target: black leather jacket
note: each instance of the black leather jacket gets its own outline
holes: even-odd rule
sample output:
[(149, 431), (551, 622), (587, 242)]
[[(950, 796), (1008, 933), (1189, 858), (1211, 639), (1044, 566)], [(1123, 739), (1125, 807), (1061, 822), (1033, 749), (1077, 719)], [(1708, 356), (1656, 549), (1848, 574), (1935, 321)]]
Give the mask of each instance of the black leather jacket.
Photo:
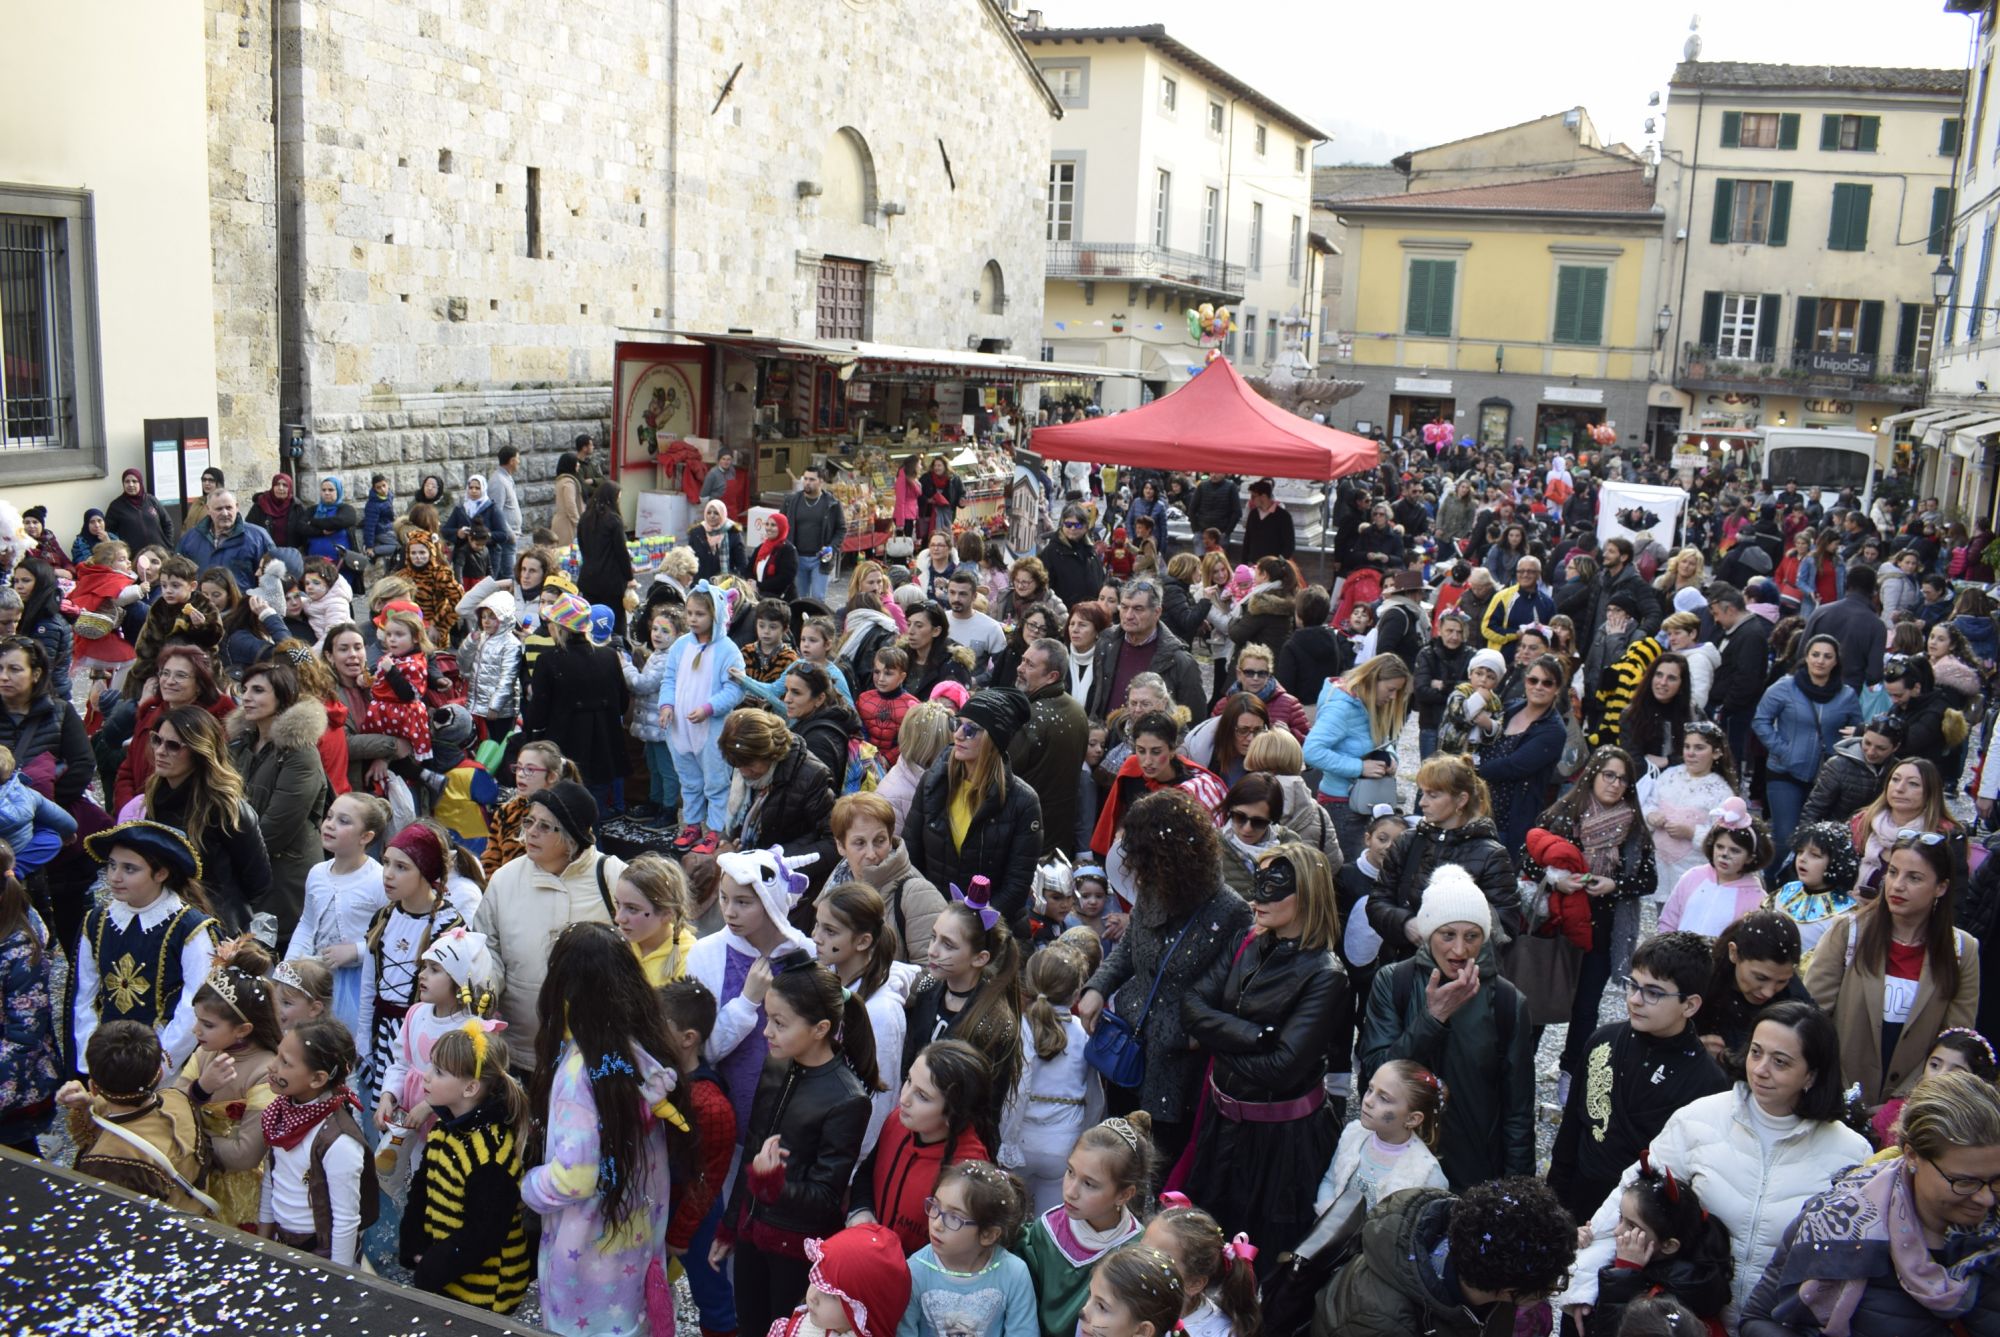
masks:
[(737, 1177), (726, 1219), (739, 1235), (753, 1217), (762, 1227), (807, 1238), (824, 1238), (843, 1228), (849, 1184), (857, 1163), (871, 1108), (869, 1092), (844, 1060), (838, 1057), (814, 1069), (792, 1062), (767, 1064), (754, 1098), (746, 1145), (761, 1148), (770, 1135), (778, 1135), (789, 1154), (785, 1164), (783, 1186), (775, 1201), (765, 1201), (750, 1190), (748, 1160)]
[(1336, 1017), (1350, 987), (1343, 968), (1332, 950), (1301, 951), (1297, 939), (1277, 940), (1261, 936), (1239, 951), (1220, 955), (1182, 1004), (1186, 1036), (1213, 1057), (1213, 1081), (1228, 1096), (1254, 1102), (1284, 1101), (1309, 1091), (1322, 1081)]

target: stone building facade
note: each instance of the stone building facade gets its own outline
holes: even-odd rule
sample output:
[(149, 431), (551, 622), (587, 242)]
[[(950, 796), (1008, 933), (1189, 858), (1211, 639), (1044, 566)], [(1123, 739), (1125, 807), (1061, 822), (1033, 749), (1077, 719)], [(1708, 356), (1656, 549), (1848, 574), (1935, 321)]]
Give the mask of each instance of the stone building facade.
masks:
[(813, 337), (822, 258), (862, 261), (868, 275), (864, 338), (926, 347), (1037, 346), (1044, 256), (1039, 229), (1054, 102), (994, 0), (841, 0), (804, 11), (769, 0), (604, 0), (588, 6), (494, 0), (207, 0), (217, 344), (222, 379), (220, 436), (247, 476), (277, 466), (271, 441), (302, 428), (301, 471), (338, 471), (354, 491), (379, 469), (406, 495), (434, 468), (453, 481), (490, 467), (503, 444), (523, 448), (522, 491), (530, 510), (547, 495), (556, 455), (578, 432), (608, 433), (615, 342), (692, 328)]

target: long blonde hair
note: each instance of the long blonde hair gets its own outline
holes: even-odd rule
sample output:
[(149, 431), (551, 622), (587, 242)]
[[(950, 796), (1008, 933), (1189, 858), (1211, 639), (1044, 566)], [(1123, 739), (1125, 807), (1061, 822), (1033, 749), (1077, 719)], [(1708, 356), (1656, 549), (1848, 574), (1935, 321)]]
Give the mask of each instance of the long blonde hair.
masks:
[(1004, 799), (1008, 777), (1005, 758), (990, 736), (982, 735), (980, 749), (972, 764), (963, 763), (954, 756), (948, 763), (949, 793), (956, 795), (963, 786), (969, 785), (976, 801), (974, 805), (975, 816), (982, 800), (989, 797), (995, 800)]
[(1060, 1056), (1067, 1049), (1068, 1033), (1062, 1021), (1080, 994), (1092, 971), (1082, 952), (1071, 944), (1058, 940), (1030, 956), (1024, 975), (1026, 1005), (1023, 1018), (1029, 1023), (1036, 1055), (1045, 1062)]
[(1259, 868), (1281, 859), (1291, 864), (1297, 878), (1297, 911), (1302, 932), (1299, 945), (1301, 951), (1326, 951), (1341, 941), (1342, 934), (1332, 872), (1326, 857), (1317, 849), (1298, 841), (1286, 841), (1258, 860)]
[[(1369, 718), (1374, 742), (1379, 745), (1393, 744), (1402, 731), (1410, 707), (1413, 676), (1409, 666), (1395, 653), (1383, 653), (1375, 656), (1348, 673), (1342, 680), (1343, 689), (1363, 704)], [(1401, 685), (1386, 704), (1379, 703), (1376, 688), (1378, 683), (1400, 681)]]

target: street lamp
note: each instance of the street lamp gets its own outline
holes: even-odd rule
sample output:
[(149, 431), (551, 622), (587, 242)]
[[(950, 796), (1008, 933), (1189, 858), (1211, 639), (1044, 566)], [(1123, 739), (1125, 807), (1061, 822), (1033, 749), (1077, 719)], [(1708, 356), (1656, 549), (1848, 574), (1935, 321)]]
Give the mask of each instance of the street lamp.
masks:
[(1663, 304), (1656, 318), (1656, 351), (1662, 346), (1665, 337), (1671, 326), (1673, 318), (1673, 313), (1668, 305)]
[(1953, 289), (1957, 275), (1948, 258), (1941, 257), (1939, 264), (1932, 275), (1934, 298), (1940, 304), (1946, 302)]

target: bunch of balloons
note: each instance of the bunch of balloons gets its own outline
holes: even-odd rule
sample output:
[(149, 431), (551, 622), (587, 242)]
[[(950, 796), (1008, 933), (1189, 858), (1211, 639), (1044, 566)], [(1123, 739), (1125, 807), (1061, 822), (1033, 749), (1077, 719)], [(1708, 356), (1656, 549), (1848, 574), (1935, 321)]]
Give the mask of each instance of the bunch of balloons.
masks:
[(1599, 423), (1591, 426), (1588, 430), (1589, 439), (1594, 443), (1600, 446), (1611, 446), (1617, 444), (1618, 436), (1616, 428), (1608, 424)]
[(1454, 426), (1446, 422), (1432, 422), (1424, 425), (1421, 431), (1422, 441), (1437, 453), (1453, 443), (1455, 432)]
[(1197, 308), (1189, 308), (1186, 312), (1189, 335), (1204, 346), (1213, 348), (1221, 344), (1237, 328), (1233, 316), (1226, 308), (1218, 308), (1211, 303), (1203, 303)]

